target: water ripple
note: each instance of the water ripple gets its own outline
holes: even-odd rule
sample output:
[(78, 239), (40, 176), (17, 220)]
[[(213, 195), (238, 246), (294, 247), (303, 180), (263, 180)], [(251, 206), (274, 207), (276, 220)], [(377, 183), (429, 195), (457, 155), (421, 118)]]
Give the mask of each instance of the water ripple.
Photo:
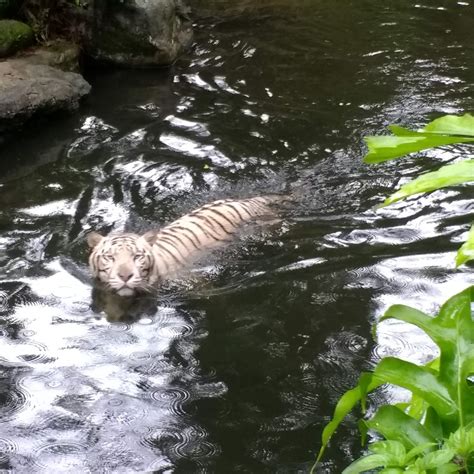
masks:
[(152, 358), (148, 359), (150, 362), (144, 365), (142, 364), (134, 369), (139, 373), (145, 375), (153, 375), (167, 373), (172, 370), (172, 366), (170, 365), (169, 361), (164, 359), (159, 359), (156, 355)]
[(57, 442), (46, 444), (37, 449), (35, 453), (34, 463), (38, 468), (47, 470), (50, 472), (72, 472), (76, 471), (87, 472), (88, 460), (88, 446), (83, 444), (72, 442)]
[(357, 361), (363, 361), (364, 350), (367, 345), (367, 340), (357, 334), (345, 331), (327, 337), (325, 342), (327, 350), (318, 354), (318, 363), (327, 375), (327, 379), (325, 381), (325, 385), (329, 387), (330, 393), (339, 394), (344, 392), (350, 384), (348, 382), (351, 378), (355, 381), (357, 378), (357, 371), (354, 370)]
[(195, 134), (202, 137), (209, 137), (210, 133), (206, 124), (196, 121), (192, 121), (183, 119), (179, 117), (172, 115), (168, 115), (164, 120), (170, 123), (170, 125), (178, 129), (180, 129), (193, 132)]
[[(85, 426), (84, 420), (82, 420), (77, 416), (71, 413), (63, 412), (62, 410), (56, 411), (41, 413), (36, 417), (34, 424), (29, 427), (30, 431), (40, 437), (47, 438), (50, 436), (51, 432), (59, 432), (76, 431)], [(56, 386), (51, 388), (57, 388)]]
[(35, 363), (46, 363), (51, 362), (55, 359), (48, 354), (48, 349), (46, 344), (35, 341), (23, 341), (19, 347), (21, 353), (17, 354), (18, 359), (26, 362)]
[(229, 168), (233, 165), (233, 161), (226, 156), (213, 145), (204, 145), (187, 138), (173, 134), (162, 134), (160, 137), (160, 141), (171, 149), (179, 152), (191, 157), (210, 161), (213, 165), (225, 168)]
[(190, 458), (196, 461), (197, 460), (203, 459), (215, 456), (218, 451), (217, 446), (207, 441), (207, 432), (198, 426), (188, 426), (181, 432), (182, 438), (180, 442), (175, 445), (171, 451), (175, 453), (178, 456), (184, 458)]
[(177, 338), (184, 337), (188, 336), (192, 334), (194, 330), (192, 325), (182, 322), (182, 324), (178, 324), (174, 321), (173, 323), (166, 325), (160, 327), (159, 334), (166, 338)]
[(109, 447), (104, 456), (99, 456), (95, 459), (96, 464), (90, 472), (102, 472), (121, 473), (126, 474), (130, 472), (144, 472), (146, 464), (145, 462), (145, 458), (127, 446), (116, 443), (113, 447)]
[(136, 425), (138, 420), (139, 421), (145, 420), (149, 414), (148, 409), (144, 407), (142, 408), (135, 407), (126, 400), (118, 398), (113, 398), (107, 402), (108, 406), (104, 413), (108, 421), (119, 425)]
[(153, 400), (163, 403), (167, 406), (172, 413), (179, 416), (183, 416), (186, 415), (185, 403), (190, 399), (190, 394), (187, 390), (175, 387), (175, 388), (153, 390), (150, 395)]
[(174, 428), (162, 427), (151, 432), (141, 439), (140, 443), (147, 447), (156, 448), (163, 450), (167, 447), (180, 443), (182, 439), (181, 432), (180, 428)]
[(19, 413), (28, 409), (32, 402), (33, 398), (31, 394), (22, 386), (22, 380), (15, 380), (10, 382), (6, 392), (4, 387), (2, 391), (3, 404), (0, 407), (0, 418), (2, 422), (9, 421), (17, 417)]
[(198, 88), (202, 89), (206, 91), (215, 92), (217, 89), (201, 78), (199, 74), (195, 73), (193, 74), (183, 74), (180, 76), (184, 79), (183, 80), (192, 85)]
[(372, 351), (374, 361), (377, 361), (387, 356), (394, 356), (411, 361), (415, 360), (422, 364), (426, 363), (433, 359), (437, 354), (438, 350), (434, 343), (429, 339), (423, 331), (411, 325), (395, 320), (387, 320), (377, 326), (377, 342)]
[(2, 286), (6, 289), (0, 289), (0, 312), (11, 312), (15, 306), (33, 304), (38, 301), (38, 297), (32, 294), (28, 285), (22, 282), (13, 281), (2, 282)]
[(8, 461), (11, 456), (15, 454), (18, 450), (18, 446), (13, 440), (6, 438), (0, 437), (0, 462), (3, 462)]

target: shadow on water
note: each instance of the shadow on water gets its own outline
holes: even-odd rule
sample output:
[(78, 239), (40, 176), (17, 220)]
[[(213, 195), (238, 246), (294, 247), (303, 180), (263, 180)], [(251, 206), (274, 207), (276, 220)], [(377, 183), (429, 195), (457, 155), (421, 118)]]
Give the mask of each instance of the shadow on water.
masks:
[[(362, 164), (364, 134), (381, 132), (390, 121), (414, 127), (437, 115), (473, 109), (471, 12), (464, 2), (346, 2), (265, 2), (255, 10), (244, 0), (241, 10), (217, 20), (211, 15), (196, 25), (196, 41), (188, 55), (166, 71), (88, 71), (94, 94), (76, 116), (30, 127), (19, 139), (2, 148), (0, 196), (0, 468), (20, 472), (144, 472), (304, 472), (312, 465), (321, 432), (340, 394), (381, 357), (390, 353), (422, 363), (435, 352), (430, 342), (406, 326), (388, 322), (380, 326), (377, 344), (372, 341), (370, 326), (389, 304), (402, 301), (431, 313), (437, 303), (473, 281), (468, 270), (453, 270), (453, 253), (473, 217), (470, 191), (461, 187), (398, 204), (392, 209), (373, 210), (380, 200), (408, 178), (455, 159), (465, 149), (451, 148), (372, 168)], [(297, 205), (283, 215), (280, 225), (243, 236), (237, 243), (205, 260), (177, 280), (159, 290), (157, 298), (125, 303), (91, 291), (84, 238), (88, 231), (141, 231), (161, 225), (212, 199), (283, 191), (296, 193)], [(354, 416), (337, 435), (319, 472), (339, 472), (359, 451)], [(393, 392), (384, 391), (375, 400), (394, 397)], [(111, 323), (100, 313), (105, 311), (115, 315)]]
[(94, 286), (91, 293), (91, 310), (95, 313), (99, 314), (103, 313), (108, 322), (125, 322), (132, 323), (136, 322), (143, 317), (155, 314), (157, 309), (157, 296), (145, 296), (123, 297), (100, 288)]

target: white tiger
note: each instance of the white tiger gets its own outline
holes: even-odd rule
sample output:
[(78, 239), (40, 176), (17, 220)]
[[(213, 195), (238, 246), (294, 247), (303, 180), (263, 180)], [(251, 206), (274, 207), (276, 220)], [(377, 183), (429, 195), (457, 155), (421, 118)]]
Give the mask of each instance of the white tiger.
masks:
[(170, 276), (179, 268), (189, 263), (199, 252), (213, 247), (220, 243), (228, 241), (242, 224), (250, 221), (257, 217), (269, 216), (274, 214), (269, 204), (283, 200), (281, 196), (266, 196), (237, 200), (219, 200), (203, 206), (180, 218), (159, 230), (153, 230), (141, 235), (128, 233), (112, 234), (106, 237), (94, 232), (87, 234), (88, 245), (92, 249), (89, 259), (91, 273), (106, 289), (118, 295), (127, 297), (150, 291), (166, 278)]

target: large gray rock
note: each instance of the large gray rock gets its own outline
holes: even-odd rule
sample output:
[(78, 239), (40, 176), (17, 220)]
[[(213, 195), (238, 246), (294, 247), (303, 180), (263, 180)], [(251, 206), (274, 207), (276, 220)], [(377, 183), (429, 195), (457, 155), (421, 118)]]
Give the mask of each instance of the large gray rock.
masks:
[(171, 64), (190, 44), (192, 37), (192, 27), (185, 8), (180, 0), (95, 0), (92, 9), (92, 16), (86, 24), (86, 34), (84, 40), (84, 45), (87, 53), (97, 60), (129, 67), (153, 67)]
[(48, 114), (61, 111), (71, 111), (78, 108), (80, 100), (90, 92), (90, 86), (81, 75), (71, 72), (65, 72), (47, 65), (30, 63), (26, 59), (12, 59), (0, 63), (0, 134), (20, 126), (32, 116), (42, 114)]
[(302, 3), (294, 0), (186, 0), (192, 11), (193, 17), (200, 19), (205, 18), (215, 18), (221, 20), (227, 20), (239, 17), (248, 17), (255, 19), (261, 15), (270, 14), (277, 12), (283, 12), (293, 5)]

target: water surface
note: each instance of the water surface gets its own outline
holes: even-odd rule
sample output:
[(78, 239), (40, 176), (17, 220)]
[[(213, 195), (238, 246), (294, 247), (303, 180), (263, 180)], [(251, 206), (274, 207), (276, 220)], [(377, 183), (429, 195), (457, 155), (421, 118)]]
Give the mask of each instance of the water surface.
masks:
[[(376, 344), (370, 336), (371, 325), (390, 304), (401, 301), (432, 312), (442, 300), (473, 281), (468, 269), (454, 270), (453, 257), (473, 216), (470, 191), (461, 187), (405, 202), (379, 212), (373, 207), (405, 180), (467, 154), (463, 148), (451, 148), (375, 167), (362, 165), (364, 134), (381, 133), (389, 122), (415, 127), (441, 114), (466, 112), (473, 108), (472, 10), (468, 2), (342, 1), (277, 1), (241, 9), (232, 15), (210, 16), (197, 22), (194, 48), (170, 69), (157, 71), (88, 70), (94, 93), (75, 116), (33, 125), (1, 151), (0, 212), (0, 468), (20, 472), (306, 472), (313, 463), (321, 432), (339, 396), (357, 380), (358, 374), (388, 353), (422, 363), (435, 353), (429, 341), (406, 325), (384, 322)], [(167, 222), (215, 198), (248, 196), (267, 192), (294, 192), (298, 202), (283, 214), (282, 222), (247, 235), (220, 254), (211, 256), (161, 290), (159, 299), (148, 301), (136, 321), (111, 322), (93, 310), (84, 236), (90, 230), (144, 230)], [(318, 472), (337, 473), (360, 452), (354, 416), (339, 431)], [(399, 396), (386, 390), (377, 399)]]

